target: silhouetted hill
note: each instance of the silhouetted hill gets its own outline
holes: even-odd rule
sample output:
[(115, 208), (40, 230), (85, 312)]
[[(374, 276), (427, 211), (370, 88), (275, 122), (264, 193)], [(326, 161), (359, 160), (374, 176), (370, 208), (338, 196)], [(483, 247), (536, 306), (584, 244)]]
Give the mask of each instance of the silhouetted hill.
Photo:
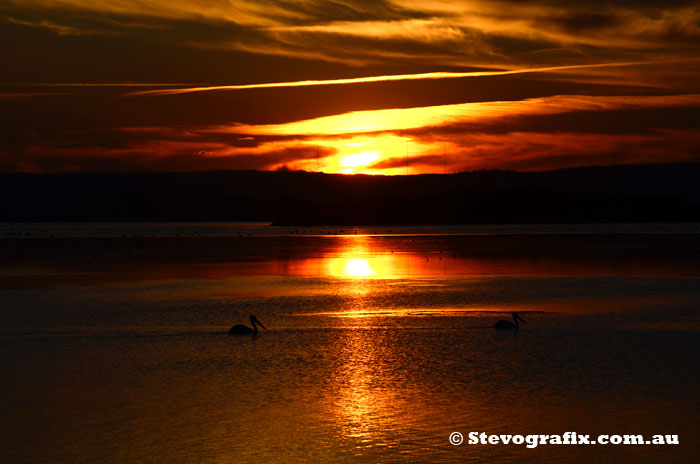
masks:
[(682, 164), (593, 167), (530, 173), (503, 171), (480, 171), (446, 175), (391, 176), (335, 175), (301, 172), (222, 171), (182, 173), (144, 173), (0, 174), (0, 221), (227, 221), (268, 220), (287, 225), (337, 225), (525, 223), (681, 221), (700, 221), (700, 164)]

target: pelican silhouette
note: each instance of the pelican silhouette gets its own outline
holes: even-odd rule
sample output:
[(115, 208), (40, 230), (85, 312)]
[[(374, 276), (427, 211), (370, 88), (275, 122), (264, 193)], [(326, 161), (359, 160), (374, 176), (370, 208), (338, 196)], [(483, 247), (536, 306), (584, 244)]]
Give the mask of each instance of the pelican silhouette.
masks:
[(517, 312), (512, 312), (512, 317), (515, 323), (505, 320), (500, 320), (495, 323), (493, 327), (496, 329), (512, 329), (517, 330), (519, 329), (519, 325), (518, 321), (522, 321), (525, 325), (527, 323), (521, 318)]
[(253, 315), (251, 315), (250, 320), (253, 327), (252, 329), (246, 325), (240, 324), (235, 325), (229, 330), (229, 334), (234, 335), (247, 335), (252, 334), (254, 335), (258, 333), (257, 324), (265, 330), (265, 326)]

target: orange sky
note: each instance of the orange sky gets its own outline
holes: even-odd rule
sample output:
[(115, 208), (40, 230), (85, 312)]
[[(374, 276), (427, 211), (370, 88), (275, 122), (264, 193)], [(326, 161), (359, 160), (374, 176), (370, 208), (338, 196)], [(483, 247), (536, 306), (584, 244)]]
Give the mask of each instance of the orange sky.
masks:
[(298, 169), (339, 173), (408, 174), (485, 169), (545, 170), (572, 166), (700, 161), (700, 60), (697, 55), (700, 32), (700, 5), (685, 1), (565, 1), (345, 0), (331, 3), (313, 0), (278, 1), (92, 0), (8, 0), (0, 6), (0, 39), (11, 46), (0, 49), (0, 118), (0, 172), (145, 171), (186, 171), (220, 169)]

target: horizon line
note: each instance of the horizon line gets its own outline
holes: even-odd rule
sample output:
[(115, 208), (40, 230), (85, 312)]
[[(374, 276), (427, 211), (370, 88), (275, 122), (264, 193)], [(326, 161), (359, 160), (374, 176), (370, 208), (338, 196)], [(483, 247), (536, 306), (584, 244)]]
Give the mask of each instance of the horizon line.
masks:
[(624, 163), (605, 165), (601, 164), (587, 165), (540, 170), (526, 170), (504, 169), (499, 168), (458, 171), (446, 173), (438, 172), (432, 172), (412, 174), (388, 174), (378, 173), (374, 174), (356, 173), (339, 173), (319, 171), (283, 169), (214, 169), (198, 171), (87, 171), (52, 172), (0, 171), (0, 176), (11, 175), (44, 175), (48, 176), (61, 175), (112, 175), (161, 174), (173, 175), (182, 174), (231, 173), (239, 173), (243, 172), (256, 173), (311, 174), (346, 176), (391, 177), (409, 177), (435, 175), (453, 175), (484, 172), (503, 172), (527, 174), (543, 173), (570, 170), (585, 169), (598, 169), (654, 167), (690, 165), (700, 165), (700, 161), (678, 161), (680, 162), (656, 163), (649, 162), (641, 163)]

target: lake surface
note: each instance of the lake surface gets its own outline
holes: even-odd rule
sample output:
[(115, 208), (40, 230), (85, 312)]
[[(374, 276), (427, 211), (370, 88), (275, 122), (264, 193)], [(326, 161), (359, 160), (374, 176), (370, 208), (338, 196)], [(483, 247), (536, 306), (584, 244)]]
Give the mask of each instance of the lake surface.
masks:
[[(239, 226), (199, 226), (196, 233), (171, 224), (165, 234), (137, 225), (129, 234), (86, 227), (51, 238), (35, 226), (30, 236), (0, 238), (0, 357), (3, 373), (0, 383), (0, 461), (33, 463), (350, 462), (692, 462), (700, 454), (700, 373), (700, 238), (691, 225), (680, 231), (660, 224), (653, 231), (613, 230), (593, 234), (575, 230), (449, 232), (404, 235), (399, 231), (336, 231), (332, 235), (300, 230), (282, 233), (239, 233)], [(606, 434), (679, 435), (680, 445), (543, 445), (531, 450), (522, 445), (450, 445), (448, 435), (475, 431), (493, 434)], [(230, 337), (226, 332), (234, 323), (247, 323), (252, 313), (267, 327), (257, 336)], [(495, 320), (508, 319), (517, 310), (527, 323), (518, 332), (492, 329)], [(221, 227), (237, 233), (219, 233)]]

